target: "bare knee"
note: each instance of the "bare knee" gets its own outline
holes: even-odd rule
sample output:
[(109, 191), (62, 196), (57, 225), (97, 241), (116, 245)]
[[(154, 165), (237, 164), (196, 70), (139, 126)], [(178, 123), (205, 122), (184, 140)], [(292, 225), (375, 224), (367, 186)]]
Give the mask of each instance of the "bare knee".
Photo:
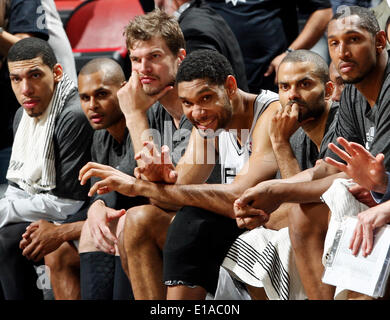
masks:
[(87, 219), (83, 225), (80, 237), (79, 248), (79, 253), (90, 252), (99, 251), (101, 251), (97, 249), (95, 244), (88, 224), (88, 220)]
[(125, 233), (128, 232), (131, 234), (135, 234), (139, 236), (148, 235), (150, 232), (151, 228), (158, 219), (160, 209), (152, 205), (144, 205), (142, 206), (134, 207), (128, 210), (126, 215), (125, 228)]
[(128, 210), (126, 216), (124, 230), (124, 238), (127, 243), (132, 242), (140, 246), (144, 241), (148, 241), (152, 240), (159, 244), (164, 241), (165, 237), (172, 215), (153, 205), (144, 205), (142, 206), (134, 207)]
[(291, 210), (289, 214), (289, 229), (291, 240), (296, 243), (312, 238), (324, 239), (327, 231), (328, 223), (328, 216), (329, 210), (327, 206), (323, 204), (297, 204), (290, 207)]
[(60, 271), (71, 268), (79, 268), (79, 256), (77, 250), (74, 246), (67, 242), (65, 242), (56, 250), (45, 256), (45, 264), (49, 267), (52, 272)]

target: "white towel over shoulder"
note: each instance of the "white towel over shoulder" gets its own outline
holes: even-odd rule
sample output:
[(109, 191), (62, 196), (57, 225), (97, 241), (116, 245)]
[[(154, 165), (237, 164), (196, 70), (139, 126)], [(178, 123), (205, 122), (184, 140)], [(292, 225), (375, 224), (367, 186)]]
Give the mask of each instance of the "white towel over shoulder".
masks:
[(30, 194), (35, 194), (44, 191), (49, 191), (56, 187), (55, 159), (54, 150), (53, 137), (55, 126), (56, 118), (62, 111), (68, 96), (75, 88), (73, 83), (66, 74), (63, 74), (63, 78), (57, 85), (50, 103), (48, 107), (42, 115), (38, 117), (30, 117), (23, 109), (23, 114), (15, 135), (9, 167), (7, 173), (7, 179), (15, 183), (21, 188)]

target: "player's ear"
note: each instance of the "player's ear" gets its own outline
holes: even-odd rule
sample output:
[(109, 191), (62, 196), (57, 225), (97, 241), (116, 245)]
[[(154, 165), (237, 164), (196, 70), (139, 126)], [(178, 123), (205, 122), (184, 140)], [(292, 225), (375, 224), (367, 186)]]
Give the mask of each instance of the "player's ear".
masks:
[(325, 83), (325, 99), (330, 99), (332, 96), (333, 92), (335, 89), (335, 87), (332, 81), (329, 81)]
[(379, 54), (384, 50), (386, 49), (387, 39), (385, 31), (381, 30), (376, 34), (375, 39), (376, 50), (377, 54)]
[(63, 74), (63, 70), (62, 66), (58, 63), (54, 65), (53, 69), (54, 81), (57, 83), (61, 81)]
[(179, 62), (179, 66), (180, 64), (184, 59), (186, 56), (186, 50), (183, 48), (182, 47), (179, 51), (178, 56), (177, 55)]
[(237, 92), (237, 83), (235, 77), (232, 75), (228, 75), (225, 82), (225, 87), (227, 91), (229, 99), (232, 99), (235, 95)]

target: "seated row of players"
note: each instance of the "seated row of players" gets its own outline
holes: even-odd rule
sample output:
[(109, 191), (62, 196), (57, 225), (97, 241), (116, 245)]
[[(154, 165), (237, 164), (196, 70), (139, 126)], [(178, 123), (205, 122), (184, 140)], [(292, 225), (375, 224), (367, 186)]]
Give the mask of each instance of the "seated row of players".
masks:
[[(95, 132), (92, 155), (95, 162), (89, 162), (80, 171), (81, 188), (87, 187), (89, 178), (95, 176), (102, 179), (93, 183), (88, 195), (98, 194), (97, 199), (89, 206), (87, 223), (78, 222), (47, 228), (68, 231), (54, 241), (39, 231), (45, 227), (45, 222), (31, 223), (20, 244), (28, 258), (37, 261), (60, 246), (63, 251), (53, 252), (51, 266), (60, 265), (59, 257), (76, 252), (66, 240), (77, 240), (83, 223), (80, 240), (81, 294), (83, 298), (107, 298), (107, 291), (114, 298), (131, 297), (130, 287), (123, 288), (126, 283), (120, 265), (119, 254), (123, 269), (130, 280), (135, 299), (204, 299), (207, 293), (215, 294), (221, 265), (231, 245), (244, 230), (264, 226), (255, 230), (263, 233), (288, 227), (291, 236), (301, 228), (292, 222), (292, 205), (283, 205), (269, 216), (269, 212), (279, 206), (272, 203), (265, 208), (257, 203), (263, 198), (252, 198), (253, 204), (245, 197), (261, 188), (249, 189), (262, 181), (273, 179), (279, 170), (279, 177), (289, 178), (310, 167), (327, 153), (327, 143), (335, 137), (341, 124), (336, 105), (332, 103), (333, 86), (329, 79), (328, 65), (318, 55), (309, 51), (293, 51), (283, 61), (278, 72), (279, 95), (263, 90), (257, 96), (238, 89), (230, 64), (221, 54), (207, 50), (196, 51), (185, 57), (184, 45), (168, 46), (174, 37), (161, 34), (156, 30), (146, 37), (133, 38), (129, 27), (128, 45), (133, 68), (132, 76), (125, 86), (123, 75), (113, 63), (105, 60), (92, 61), (79, 75), (79, 91), (84, 111), (95, 129), (108, 129)], [(36, 123), (51, 105), (55, 105), (59, 85), (55, 86), (61, 77), (42, 81), (36, 66), (31, 67), (30, 62), (35, 60), (42, 69), (57, 70), (56, 64), (49, 67), (36, 52), (29, 57), (16, 58), (16, 68), (12, 69), (12, 53), (9, 61), (13, 88), (25, 110)], [(67, 217), (21, 214), (8, 209), (0, 234), (9, 247), (3, 252), (8, 254), (2, 262), (0, 277), (5, 297), (11, 299), (34, 285), (20, 279), (12, 294), (7, 285), (12, 274), (5, 274), (9, 258), (13, 257), (26, 269), (32, 269), (16, 249), (27, 222), (41, 219), (63, 222)], [(370, 13), (359, 8), (351, 13), (352, 28), (366, 42), (375, 37), (377, 46), (365, 49), (375, 71), (383, 67), (385, 39), (378, 29), (374, 36), (366, 29), (367, 21), (372, 24)], [(297, 255), (297, 266), (308, 298), (322, 297), (322, 287), (304, 274), (299, 264), (308, 258)], [(148, 128), (155, 128), (174, 151), (173, 164), (167, 161), (169, 149), (161, 148), (161, 155), (155, 146), (144, 138)], [(15, 90), (29, 86), (35, 81), (52, 89), (50, 98), (43, 102), (39, 95)], [(332, 29), (342, 17), (334, 17), (327, 31), (332, 42), (343, 43), (349, 30)], [(344, 80), (347, 74), (365, 66), (351, 63), (343, 68), (332, 53), (332, 59)], [(55, 187), (37, 190), (34, 195), (51, 195), (66, 182), (58, 179)], [(214, 184), (213, 174), (216, 154), (221, 166), (221, 184)], [(42, 164), (41, 176), (62, 172), (48, 169), (47, 160)], [(21, 151), (15, 151), (16, 162), (12, 162), (10, 168), (29, 168), (18, 163)], [(54, 287), (63, 293), (68, 289), (60, 284), (58, 278), (52, 278)], [(270, 180), (258, 186), (285, 185), (283, 180)], [(18, 188), (30, 193), (30, 183), (16, 181)], [(9, 242), (9, 230), (16, 226), (19, 230)], [(21, 42), (11, 50), (21, 52), (26, 42)], [(371, 75), (372, 69), (367, 69), (359, 83)], [(322, 254), (322, 248), (317, 246), (310, 255)], [(81, 137), (77, 141), (73, 138), (69, 142), (87, 145)], [(242, 202), (233, 207), (233, 202), (244, 193)], [(71, 274), (67, 273), (77, 286), (77, 274)], [(55, 133), (52, 142), (56, 151), (58, 139)], [(299, 248), (292, 236), (293, 249), (299, 253)], [(37, 154), (34, 163), (48, 157)], [(167, 19), (165, 23), (173, 24), (175, 20)], [(22, 149), (27, 143), (21, 139)], [(175, 28), (176, 38), (180, 32)]]

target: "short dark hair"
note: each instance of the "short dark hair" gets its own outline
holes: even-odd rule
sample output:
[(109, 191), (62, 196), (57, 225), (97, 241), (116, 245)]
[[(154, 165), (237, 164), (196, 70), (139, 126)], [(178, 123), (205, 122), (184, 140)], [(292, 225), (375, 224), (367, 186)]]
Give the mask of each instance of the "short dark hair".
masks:
[(284, 57), (280, 64), (281, 65), (287, 62), (310, 62), (314, 64), (313, 74), (315, 74), (324, 84), (330, 80), (329, 75), (329, 68), (326, 62), (318, 53), (309, 50), (301, 49), (300, 50), (296, 50), (289, 53)]
[(229, 62), (225, 56), (214, 50), (202, 49), (200, 50), (196, 50), (187, 55), (179, 67), (176, 77), (176, 82), (179, 83), (185, 81), (192, 81), (198, 79), (207, 79), (211, 85), (221, 85), (225, 84), (227, 76), (231, 75), (235, 76), (233, 70)]
[(44, 64), (48, 66), (52, 69), (57, 62), (57, 60), (53, 50), (47, 42), (47, 41), (34, 37), (29, 37), (20, 40), (13, 45), (9, 50), (7, 59), (10, 62), (29, 60), (39, 57), (41, 57)]
[(373, 11), (367, 8), (362, 7), (358, 6), (340, 6), (329, 22), (351, 16), (356, 15), (360, 18), (359, 26), (369, 32), (374, 36), (380, 31), (380, 27), (375, 15)]
[(179, 24), (177, 20), (160, 9), (156, 9), (149, 13), (137, 16), (132, 20), (129, 23), (125, 28), (124, 34), (128, 51), (130, 51), (136, 41), (149, 41), (153, 36), (161, 37), (165, 42), (172, 54), (177, 55), (180, 49), (185, 48), (185, 39)]

